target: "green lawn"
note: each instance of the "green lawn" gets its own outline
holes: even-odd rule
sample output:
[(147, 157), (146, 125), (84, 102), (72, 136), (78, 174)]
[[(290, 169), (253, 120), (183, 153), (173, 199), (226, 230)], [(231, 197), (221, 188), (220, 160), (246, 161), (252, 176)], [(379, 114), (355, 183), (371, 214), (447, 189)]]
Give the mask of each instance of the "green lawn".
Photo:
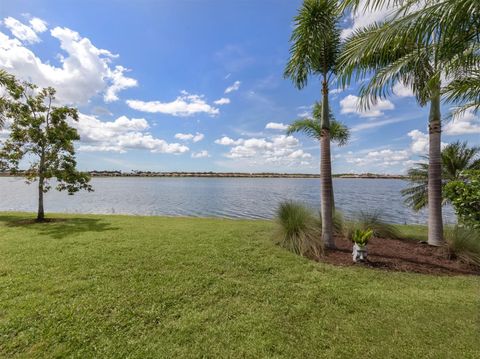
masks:
[(308, 261), (272, 244), (270, 239), (273, 223), (266, 221), (240, 221), (212, 219), (111, 216), (69, 216), (67, 221), (38, 225), (13, 223), (32, 215), (15, 213), (2, 213), (0, 217), (0, 357), (155, 358), (479, 358), (479, 282), (477, 277), (437, 277), (354, 268), (342, 268)]

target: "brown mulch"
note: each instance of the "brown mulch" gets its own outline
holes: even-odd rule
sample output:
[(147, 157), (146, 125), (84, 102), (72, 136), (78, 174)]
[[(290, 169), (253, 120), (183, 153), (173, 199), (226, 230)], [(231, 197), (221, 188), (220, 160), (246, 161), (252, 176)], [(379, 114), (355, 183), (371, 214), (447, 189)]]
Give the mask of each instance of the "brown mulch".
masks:
[(392, 271), (411, 272), (428, 274), (459, 275), (471, 274), (474, 275), (480, 275), (480, 268), (462, 262), (454, 259), (449, 259), (445, 248), (441, 247), (434, 247), (422, 242), (411, 240), (403, 240), (374, 238), (369, 241), (368, 248), (368, 261), (361, 263), (354, 263), (352, 259), (352, 243), (337, 236), (336, 241), (337, 250), (328, 250), (322, 261), (335, 265), (348, 266), (354, 265), (375, 268), (383, 270)]

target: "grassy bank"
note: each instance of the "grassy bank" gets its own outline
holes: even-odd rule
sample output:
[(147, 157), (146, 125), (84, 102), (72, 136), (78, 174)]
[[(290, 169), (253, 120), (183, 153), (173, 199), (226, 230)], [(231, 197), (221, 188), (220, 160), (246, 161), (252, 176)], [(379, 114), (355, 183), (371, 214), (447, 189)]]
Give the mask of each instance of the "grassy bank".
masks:
[(63, 216), (67, 221), (39, 225), (17, 222), (33, 215), (3, 212), (0, 216), (0, 357), (97, 357), (108, 358), (183, 357), (242, 358), (246, 357), (305, 358), (335, 357), (390, 358), (472, 358), (479, 354), (478, 335), (479, 282), (475, 277), (443, 277), (387, 272), (358, 268), (343, 268), (311, 262), (273, 245), (270, 240), (273, 223), (266, 221), (238, 221), (211, 219), (110, 216)]

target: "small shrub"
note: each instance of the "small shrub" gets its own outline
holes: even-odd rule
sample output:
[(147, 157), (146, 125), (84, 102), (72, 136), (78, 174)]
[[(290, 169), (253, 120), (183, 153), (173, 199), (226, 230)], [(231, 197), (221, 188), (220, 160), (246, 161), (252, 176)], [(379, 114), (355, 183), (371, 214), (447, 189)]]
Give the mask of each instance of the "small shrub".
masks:
[(370, 229), (366, 230), (362, 230), (357, 228), (353, 233), (352, 240), (354, 243), (361, 247), (363, 247), (367, 245), (369, 240), (373, 235), (373, 230)]
[(323, 253), (323, 243), (321, 239), (321, 226), (318, 219), (311, 210), (301, 204), (293, 202), (282, 202), (277, 211), (277, 227), (276, 239), (277, 243), (283, 247), (293, 252), (310, 258), (314, 258), (318, 259)]
[(457, 258), (462, 261), (468, 263), (478, 266), (480, 266), (480, 230), (475, 228), (459, 226), (456, 226), (445, 231), (445, 237), (448, 254), (450, 258)]
[(469, 226), (480, 230), (480, 170), (471, 170), (462, 172), (458, 180), (448, 183), (445, 188), (445, 195), (451, 202), (456, 212), (459, 222)]

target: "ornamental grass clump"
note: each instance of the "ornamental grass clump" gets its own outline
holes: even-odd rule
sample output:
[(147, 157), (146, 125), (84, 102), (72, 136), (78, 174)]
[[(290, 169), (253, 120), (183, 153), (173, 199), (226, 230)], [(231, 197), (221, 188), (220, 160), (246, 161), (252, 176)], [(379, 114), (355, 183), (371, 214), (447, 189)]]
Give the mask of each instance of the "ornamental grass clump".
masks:
[(459, 260), (476, 266), (480, 266), (480, 229), (469, 227), (461, 226), (457, 226), (449, 228), (445, 231), (445, 238), (447, 251), (449, 258)]
[(297, 254), (310, 258), (319, 259), (324, 252), (324, 246), (321, 237), (321, 224), (318, 218), (310, 209), (301, 204), (293, 202), (282, 202), (277, 211), (277, 229), (275, 237), (276, 242), (281, 246)]

